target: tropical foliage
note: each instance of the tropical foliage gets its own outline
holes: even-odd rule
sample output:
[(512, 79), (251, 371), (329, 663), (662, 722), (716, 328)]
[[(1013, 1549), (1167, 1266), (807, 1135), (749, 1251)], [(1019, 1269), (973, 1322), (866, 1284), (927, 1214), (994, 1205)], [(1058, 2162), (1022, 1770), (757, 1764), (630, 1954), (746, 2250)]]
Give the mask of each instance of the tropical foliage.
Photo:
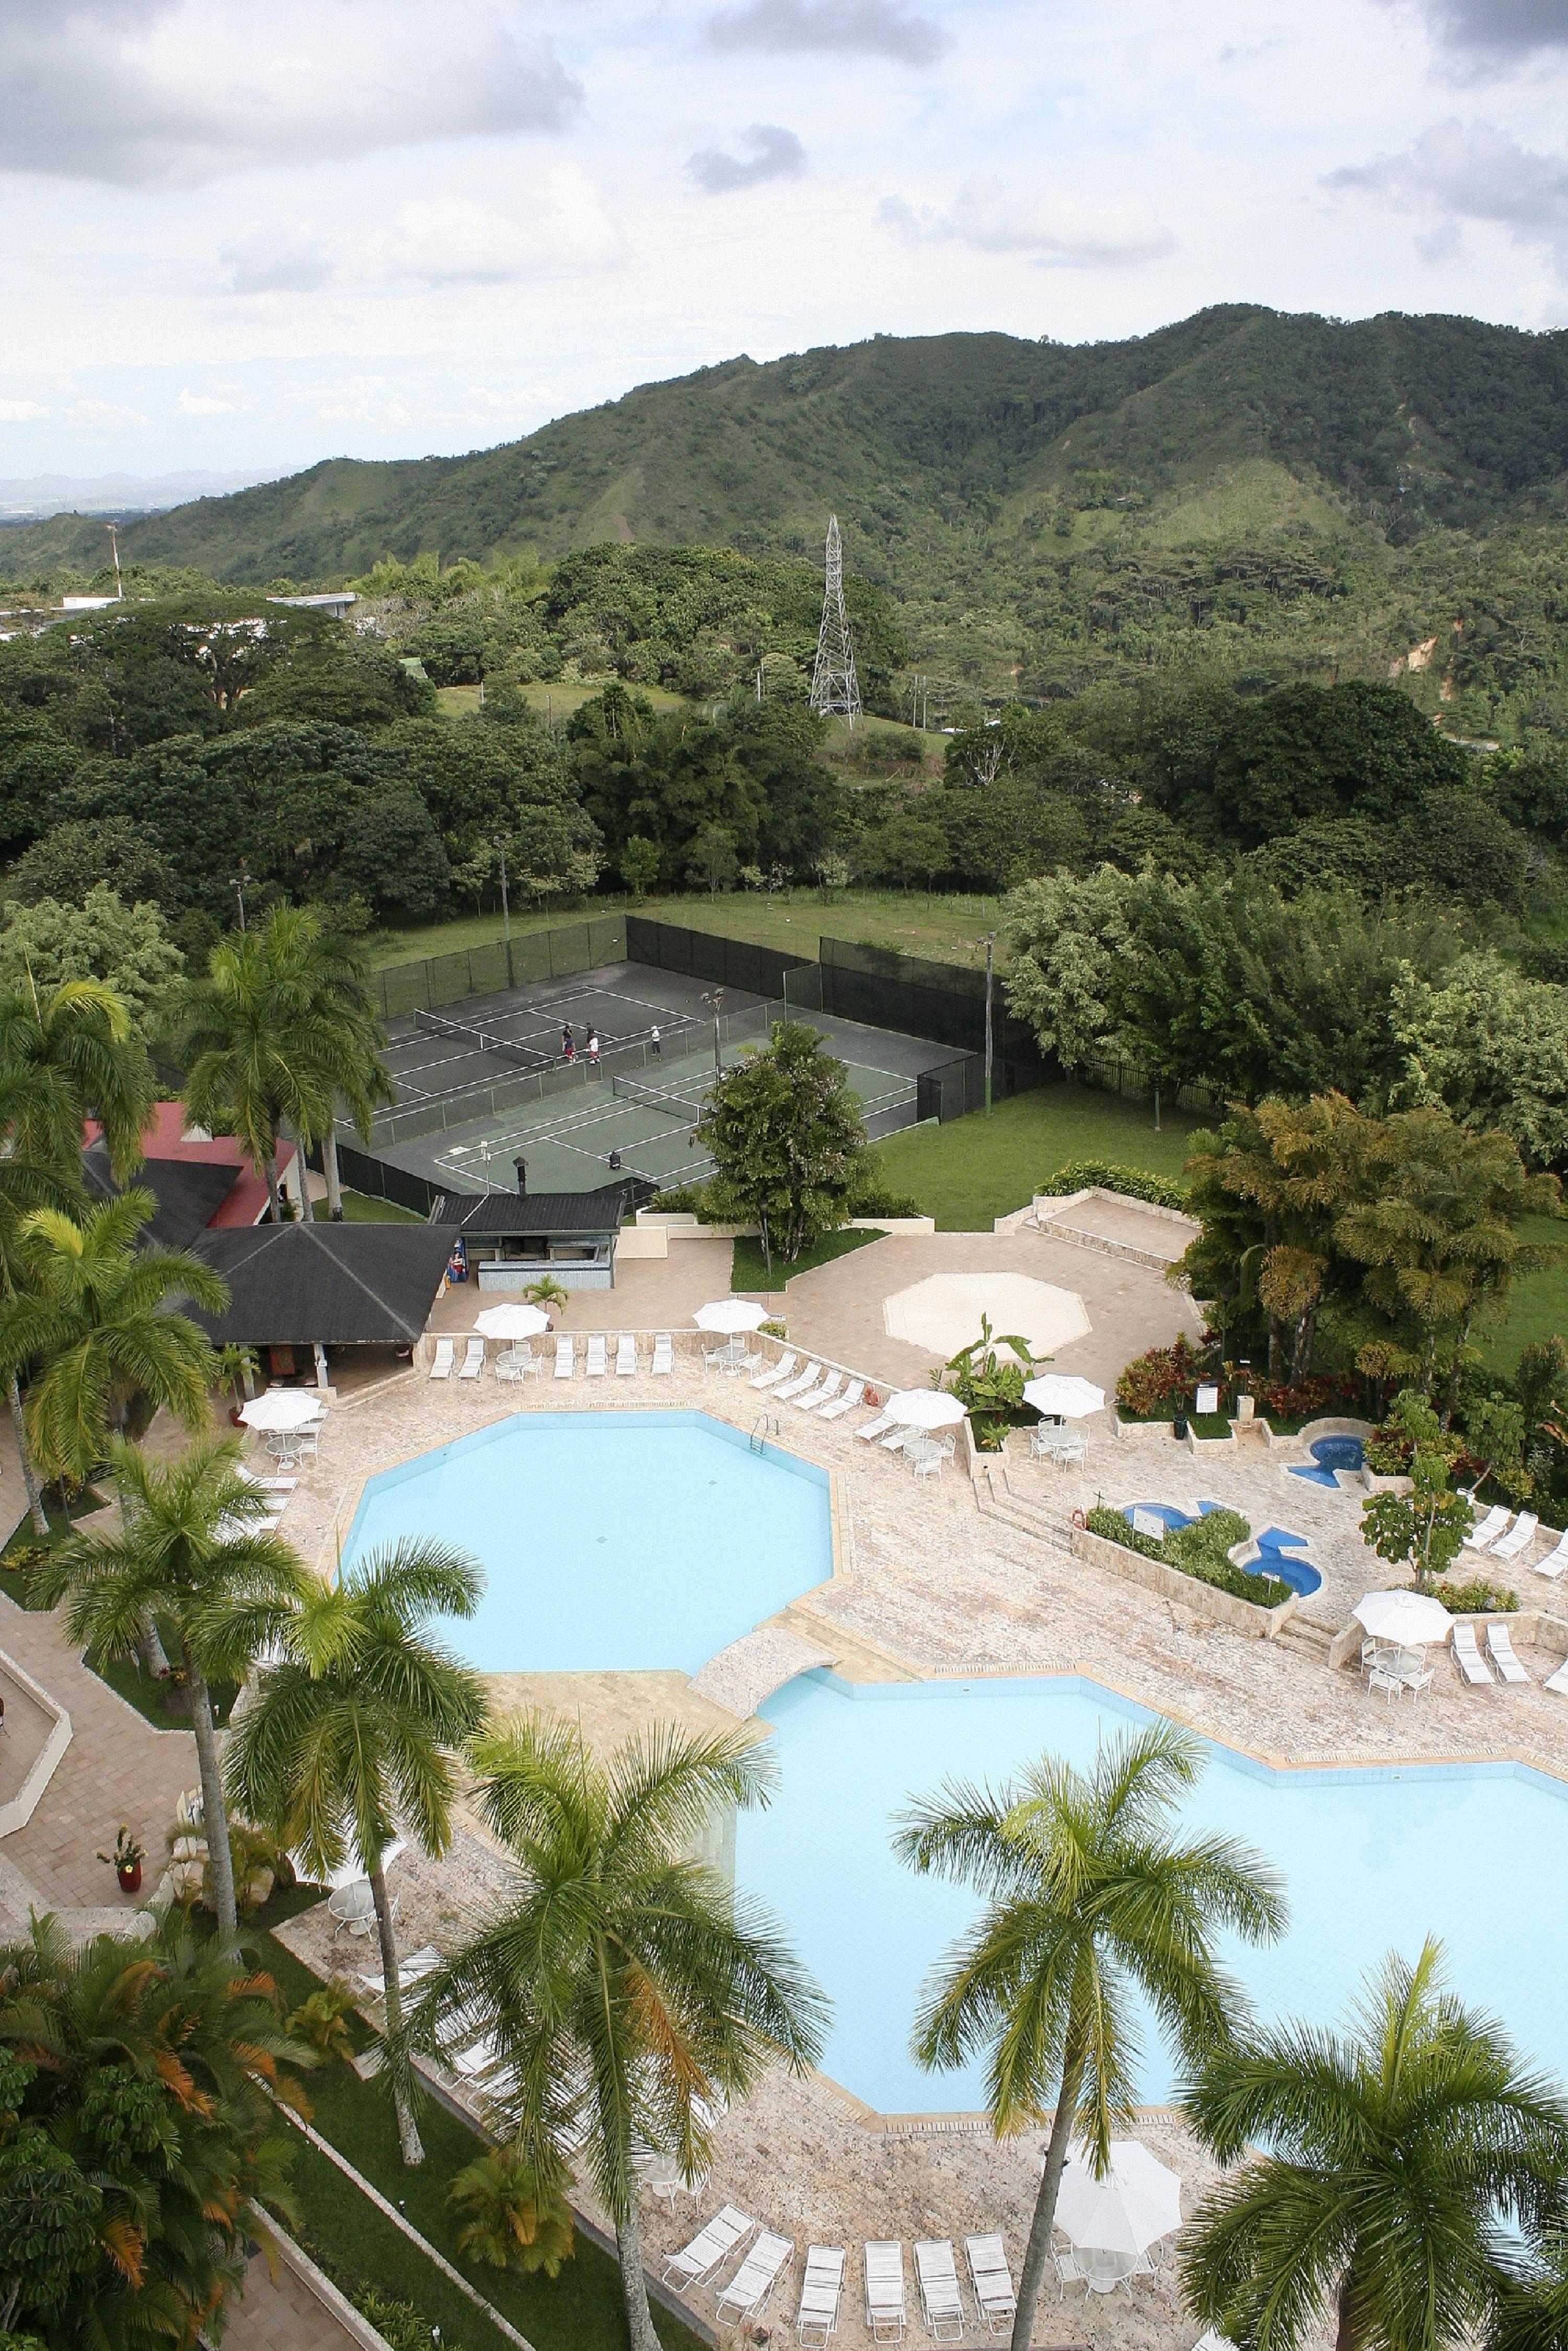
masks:
[(866, 1137), (858, 1100), (850, 1089), (846, 1066), (829, 1053), (822, 1035), (801, 1022), (777, 1022), (768, 1046), (746, 1050), (707, 1091), (695, 1130), (696, 1140), (713, 1159), (716, 1174), (705, 1188), (709, 1214), (758, 1226), (765, 1267), (770, 1268), (775, 1255), (789, 1264), (815, 1239), (849, 1221), (857, 1192), (867, 1186)]

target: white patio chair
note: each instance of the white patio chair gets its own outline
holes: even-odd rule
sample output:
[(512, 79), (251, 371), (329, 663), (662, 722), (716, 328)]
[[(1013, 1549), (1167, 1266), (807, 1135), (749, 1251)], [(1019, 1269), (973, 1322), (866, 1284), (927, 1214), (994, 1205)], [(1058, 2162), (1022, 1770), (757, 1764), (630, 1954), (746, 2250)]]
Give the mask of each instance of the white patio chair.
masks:
[(1511, 1513), (1503, 1506), (1493, 1506), (1483, 1520), (1464, 1536), (1464, 1547), (1484, 1552), (1498, 1541), (1509, 1522)]
[(798, 1359), (796, 1351), (788, 1348), (771, 1366), (749, 1381), (750, 1386), (758, 1391), (775, 1387), (789, 1378), (795, 1369)]
[(450, 1378), (453, 1373), (455, 1354), (455, 1341), (449, 1337), (437, 1338), (428, 1375), (431, 1380), (444, 1380)]
[(1532, 1679), (1513, 1651), (1509, 1627), (1500, 1623), (1494, 1623), (1488, 1625), (1486, 1645), (1489, 1656), (1505, 1684), (1528, 1686)]
[(622, 1333), (618, 1337), (615, 1368), (616, 1376), (632, 1376), (637, 1373), (637, 1353), (635, 1337), (630, 1333)]
[[(399, 1989), (404, 1991), (421, 1981), (441, 1963), (441, 1954), (434, 1945), (426, 1945), (401, 1961), (398, 1970)], [(384, 1997), (385, 1979), (382, 1971), (363, 1971), (359, 1974), (359, 1981), (369, 1991), (378, 1997)]]
[(1557, 1694), (1568, 1694), (1568, 1658), (1563, 1665), (1543, 1680), (1542, 1687)]
[(857, 1437), (869, 1443), (881, 1439), (893, 1425), (886, 1415), (879, 1413), (872, 1421), (861, 1426), (854, 1432)]
[(1369, 1694), (1382, 1694), (1390, 1704), (1402, 1694), (1405, 1685), (1400, 1676), (1391, 1668), (1378, 1664), (1373, 1664), (1366, 1668), (1365, 1675)]
[(457, 1375), (464, 1380), (477, 1380), (482, 1374), (486, 1358), (486, 1343), (483, 1336), (469, 1338), (464, 1360)]
[(1521, 1514), (1512, 1529), (1493, 1545), (1491, 1554), (1494, 1559), (1511, 1560), (1519, 1558), (1533, 1541), (1539, 1525), (1538, 1514), (1527, 1511)]
[(829, 1374), (821, 1385), (793, 1400), (796, 1409), (805, 1412), (814, 1412), (835, 1398), (843, 1384), (844, 1374), (839, 1372)]
[(1064, 2300), (1067, 2283), (1086, 2283), (1087, 2272), (1081, 2264), (1077, 2251), (1069, 2244), (1060, 2250), (1053, 2240), (1051, 2250), (1051, 2256), (1059, 2283), (1059, 2301)]
[(685, 2247), (665, 2257), (661, 2278), (664, 2285), (685, 2286), (704, 2283), (754, 2231), (758, 2224), (732, 2205), (725, 2205)]
[(672, 1375), (674, 1372), (674, 1354), (672, 1335), (666, 1332), (655, 1334), (651, 1371), (653, 1375)]
[(1016, 2294), (1000, 2234), (969, 2236), (965, 2242), (971, 2283), (979, 2314), (991, 2335), (1010, 2333), (1016, 2312)]
[(844, 2248), (809, 2244), (796, 2324), (797, 2337), (801, 2346), (815, 2346), (821, 2351), (837, 2332), (846, 2261)]
[(823, 1377), (822, 1366), (815, 1363), (810, 1363), (792, 1380), (774, 1390), (775, 1401), (791, 1401), (818, 1384)]
[(905, 2287), (902, 2247), (900, 2241), (867, 2241), (863, 2250), (867, 2324), (874, 2342), (894, 2342), (902, 2340), (906, 2324)]
[(1467, 1623), (1456, 1621), (1452, 1628), (1451, 1645), (1456, 1662), (1465, 1682), (1473, 1686), (1492, 1683), (1492, 1675), (1487, 1664), (1479, 1652), (1473, 1626)]
[(594, 1333), (588, 1336), (586, 1345), (585, 1377), (606, 1376), (608, 1372), (606, 1338), (603, 1333)]
[(915, 2241), (914, 2247), (915, 2262), (926, 2332), (937, 2343), (960, 2341), (967, 2325), (951, 2241)]
[(1568, 1531), (1560, 1536), (1556, 1545), (1540, 1560), (1532, 1563), (1533, 1572), (1551, 1580), (1556, 1580), (1568, 1567)]
[(794, 2250), (794, 2241), (764, 2230), (759, 2232), (737, 2273), (716, 2299), (715, 2320), (755, 2318), (766, 2305)]
[(860, 1405), (865, 1384), (862, 1379), (852, 1380), (841, 1395), (824, 1405), (820, 1411), (819, 1417), (824, 1421), (833, 1421), (844, 1416)]
[(573, 1334), (561, 1334), (557, 1337), (554, 1374), (556, 1379), (571, 1379), (575, 1371), (575, 1342)]

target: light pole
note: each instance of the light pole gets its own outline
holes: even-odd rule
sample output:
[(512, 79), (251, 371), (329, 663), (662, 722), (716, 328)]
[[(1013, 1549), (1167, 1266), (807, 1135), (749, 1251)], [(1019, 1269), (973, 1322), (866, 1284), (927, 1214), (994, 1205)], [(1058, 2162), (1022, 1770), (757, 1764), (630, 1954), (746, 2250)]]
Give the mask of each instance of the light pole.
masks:
[(505, 956), (508, 990), (512, 989), (515, 985), (510, 926), (507, 850), (512, 836), (508, 832), (494, 836), (494, 844), (499, 852), (499, 870), (503, 913)]
[(238, 873), (230, 877), (230, 885), (236, 896), (238, 914), (238, 926), (241, 933), (245, 933), (246, 926), (245, 898), (245, 890), (249, 881), (247, 862), (242, 858)]
[(983, 938), (986, 954), (985, 1046), (985, 1114), (988, 1117), (992, 1112), (993, 1079), (993, 1023), (994, 946), (998, 933), (994, 931)]
[(723, 1075), (721, 1050), (720, 1019), (724, 990), (718, 989), (710, 994), (704, 994), (701, 999), (704, 1004), (711, 1008), (714, 1025), (714, 1043), (716, 1072), (720, 1079)]

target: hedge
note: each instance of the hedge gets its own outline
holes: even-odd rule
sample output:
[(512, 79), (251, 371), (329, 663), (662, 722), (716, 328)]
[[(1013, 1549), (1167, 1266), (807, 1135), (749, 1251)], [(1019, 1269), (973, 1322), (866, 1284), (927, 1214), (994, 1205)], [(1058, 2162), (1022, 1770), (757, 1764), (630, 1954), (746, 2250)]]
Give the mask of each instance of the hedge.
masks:
[(1168, 1208), (1185, 1210), (1187, 1203), (1186, 1188), (1180, 1182), (1134, 1167), (1092, 1160), (1077, 1160), (1067, 1163), (1034, 1187), (1040, 1196), (1061, 1196), (1096, 1187), (1115, 1192)]

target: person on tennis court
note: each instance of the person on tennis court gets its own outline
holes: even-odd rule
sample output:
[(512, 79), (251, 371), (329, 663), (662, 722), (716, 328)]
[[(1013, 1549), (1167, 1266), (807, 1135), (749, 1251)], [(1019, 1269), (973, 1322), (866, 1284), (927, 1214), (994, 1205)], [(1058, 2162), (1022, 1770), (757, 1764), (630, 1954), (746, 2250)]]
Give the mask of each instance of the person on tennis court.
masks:
[(601, 1042), (597, 1030), (591, 1026), (587, 1033), (586, 1041), (586, 1053), (591, 1071), (597, 1071), (600, 1057)]
[(561, 1050), (564, 1061), (570, 1063), (575, 1060), (575, 1047), (573, 1032), (570, 1024), (563, 1023), (561, 1034)]
[(661, 1031), (658, 1026), (654, 1024), (650, 1030), (650, 1042), (652, 1058), (656, 1061), (662, 1059), (662, 1041)]

